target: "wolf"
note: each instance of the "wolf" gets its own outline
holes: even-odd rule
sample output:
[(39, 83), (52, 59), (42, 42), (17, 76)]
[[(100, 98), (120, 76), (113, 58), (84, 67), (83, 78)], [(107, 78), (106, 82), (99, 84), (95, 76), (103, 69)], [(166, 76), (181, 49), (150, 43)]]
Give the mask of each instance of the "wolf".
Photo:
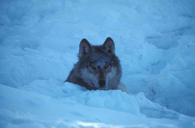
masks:
[(100, 90), (119, 89), (119, 87), (122, 71), (120, 61), (118, 57), (116, 56), (115, 51), (115, 45), (113, 40), (111, 37), (107, 37), (103, 44), (101, 45), (93, 45), (86, 39), (85, 38), (80, 41), (78, 57), (78, 61), (70, 72), (66, 80), (64, 81), (76, 84), (77, 84), (90, 90), (95, 90), (99, 89)]

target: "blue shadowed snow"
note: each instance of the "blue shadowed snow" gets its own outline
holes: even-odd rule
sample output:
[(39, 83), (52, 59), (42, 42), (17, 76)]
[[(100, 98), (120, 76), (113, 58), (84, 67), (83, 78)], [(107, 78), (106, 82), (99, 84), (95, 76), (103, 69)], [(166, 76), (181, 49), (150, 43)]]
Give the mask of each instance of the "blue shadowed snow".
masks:
[[(73, 1), (61, 0), (56, 1), (52, 0), (43, 1), (39, 0), (1, 0), (0, 3), (0, 127), (4, 128), (16, 128), (27, 127), (40, 128), (51, 127), (55, 128), (68, 127), (82, 128), (85, 127), (100, 127), (107, 128), (111, 127), (156, 128), (191, 128), (195, 127), (195, 78), (194, 80), (195, 72), (195, 0), (145, 0), (141, 1), (133, 0), (128, 1), (114, 0), (77, 0)], [(68, 83), (63, 83), (77, 59), (78, 47), (81, 39), (86, 38), (93, 44), (102, 44), (108, 35), (114, 39), (116, 47), (116, 52), (121, 61), (123, 72), (122, 81), (128, 88), (129, 94), (119, 91), (88, 91), (78, 86)]]

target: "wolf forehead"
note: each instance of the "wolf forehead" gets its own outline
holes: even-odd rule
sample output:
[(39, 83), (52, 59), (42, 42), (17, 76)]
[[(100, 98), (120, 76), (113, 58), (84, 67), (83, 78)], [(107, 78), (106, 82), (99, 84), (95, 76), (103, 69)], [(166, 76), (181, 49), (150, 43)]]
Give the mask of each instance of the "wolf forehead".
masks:
[(113, 58), (112, 55), (108, 54), (102, 47), (103, 46), (92, 46), (91, 53), (90, 51), (88, 58), (89, 56), (89, 60), (92, 62), (98, 62), (103, 63), (104, 62), (108, 62), (112, 61)]

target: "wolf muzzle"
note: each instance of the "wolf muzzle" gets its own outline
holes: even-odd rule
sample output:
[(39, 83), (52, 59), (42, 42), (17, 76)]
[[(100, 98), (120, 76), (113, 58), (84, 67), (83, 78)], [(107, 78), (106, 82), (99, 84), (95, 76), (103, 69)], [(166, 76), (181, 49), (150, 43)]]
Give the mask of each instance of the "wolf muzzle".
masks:
[(103, 69), (99, 68), (99, 80), (98, 85), (99, 83), (100, 88), (104, 88), (106, 83), (105, 78), (105, 73)]
[(105, 80), (99, 80), (99, 83), (100, 87), (105, 87)]

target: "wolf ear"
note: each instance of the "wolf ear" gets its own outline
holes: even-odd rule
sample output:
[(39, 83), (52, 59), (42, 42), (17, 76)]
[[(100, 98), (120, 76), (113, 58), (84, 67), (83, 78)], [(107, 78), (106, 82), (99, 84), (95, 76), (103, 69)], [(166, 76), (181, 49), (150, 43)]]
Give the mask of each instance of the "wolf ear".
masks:
[(111, 37), (107, 37), (103, 45), (107, 52), (109, 53), (113, 53), (114, 55), (115, 51), (115, 46), (114, 42)]
[(84, 38), (84, 40), (83, 38), (80, 42), (79, 51), (79, 57), (80, 57), (89, 53), (91, 48), (91, 46), (88, 40)]

